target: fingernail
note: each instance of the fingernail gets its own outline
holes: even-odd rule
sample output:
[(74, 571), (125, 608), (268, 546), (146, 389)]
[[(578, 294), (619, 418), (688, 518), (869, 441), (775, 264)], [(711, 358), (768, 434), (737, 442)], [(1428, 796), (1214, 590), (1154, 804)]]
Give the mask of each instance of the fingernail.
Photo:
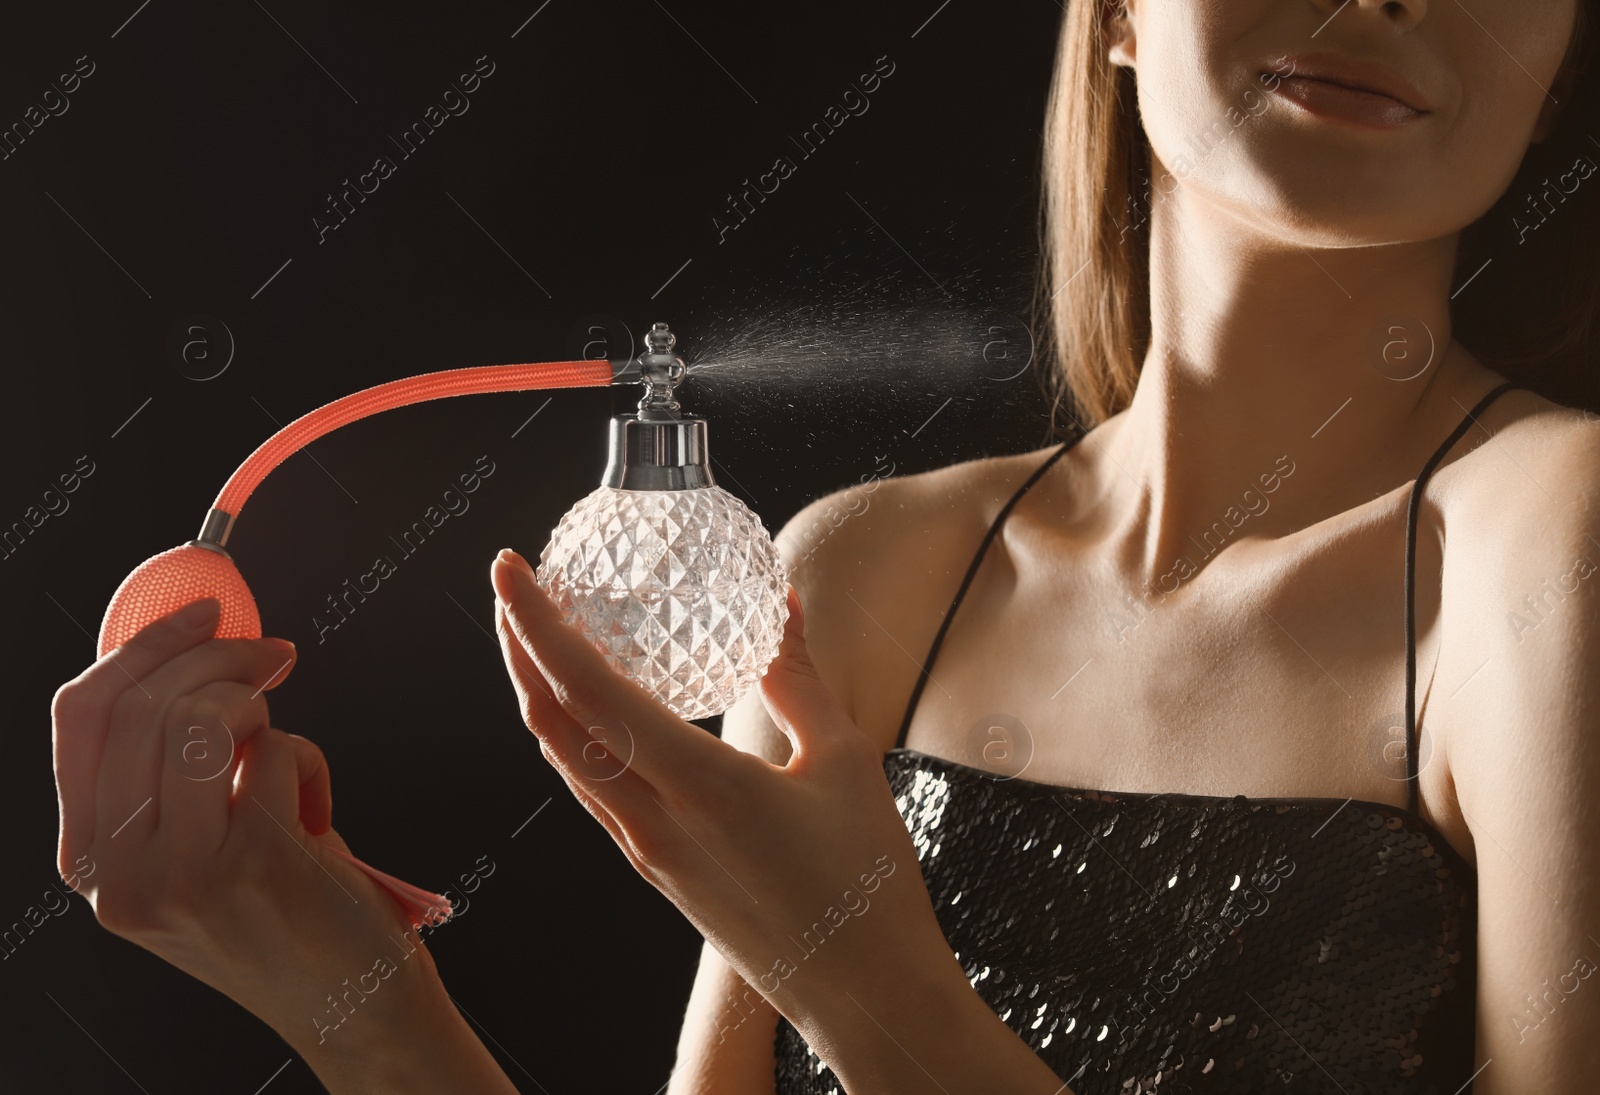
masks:
[(496, 557), (498, 562), (510, 565), (514, 565), (515, 554), (510, 548), (502, 548)]
[(264, 637), (262, 641), (276, 648), (281, 652), (287, 655), (291, 655), (295, 654), (297, 649), (295, 645), (292, 641), (286, 639), (275, 637)]
[(192, 629), (202, 627), (220, 612), (220, 602), (215, 598), (206, 597), (198, 600), (186, 606), (174, 615), (174, 620), (179, 626)]

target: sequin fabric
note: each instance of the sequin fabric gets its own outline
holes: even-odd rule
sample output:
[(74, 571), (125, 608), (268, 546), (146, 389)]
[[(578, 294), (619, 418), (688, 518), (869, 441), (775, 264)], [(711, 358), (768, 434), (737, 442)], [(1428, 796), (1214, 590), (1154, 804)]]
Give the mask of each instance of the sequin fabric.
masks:
[[(886, 753), (884, 770), (910, 832), (941, 928), (978, 994), (1077, 1095), (1304, 1092), (1386, 1095), (1458, 1095), (1473, 1072), (1476, 891), (1474, 871), (1425, 820), (1399, 807), (1353, 800), (1132, 794), (1069, 789), (990, 773), (910, 749)], [(775, 1042), (778, 1095), (841, 1095), (844, 1087), (781, 1016)]]

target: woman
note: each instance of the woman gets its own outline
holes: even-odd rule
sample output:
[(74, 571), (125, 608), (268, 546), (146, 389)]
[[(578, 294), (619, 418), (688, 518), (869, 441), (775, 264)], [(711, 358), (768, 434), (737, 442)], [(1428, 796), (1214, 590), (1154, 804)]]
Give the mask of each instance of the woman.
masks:
[[(1575, 0), (1192, 0), (1069, 7), (1049, 122), (1050, 303), (1072, 403), (1090, 429), (1057, 446), (887, 481), (820, 545), (802, 536), (842, 495), (814, 502), (779, 537), (795, 586), (782, 653), (714, 738), (672, 716), (565, 627), (515, 552), (491, 566), (507, 670), (544, 753), (637, 869), (680, 907), (707, 940), (670, 1092), (1257, 1092), (1267, 1090), (1517, 1093), (1574, 1089), (1600, 1066), (1600, 989), (1584, 986), (1600, 957), (1598, 678), (1599, 434), (1586, 416), (1504, 382), (1450, 336), (1458, 237), (1504, 192), (1530, 142), (1547, 138), (1582, 67), (1585, 13)], [(55, 705), (62, 869), (94, 902), (99, 921), (234, 997), (282, 1033), (333, 1091), (514, 1091), (451, 1004), (423, 948), (333, 1034), (307, 1021), (405, 925), (371, 882), (330, 854), (328, 774), (314, 745), (269, 727), (262, 690), (285, 675), (281, 643), (210, 640), (217, 607), (207, 600), (157, 623), (59, 691)], [(237, 791), (182, 771), (187, 728), (225, 722), (241, 741)], [(1147, 175), (1150, 193), (1127, 208), (1109, 198)]]

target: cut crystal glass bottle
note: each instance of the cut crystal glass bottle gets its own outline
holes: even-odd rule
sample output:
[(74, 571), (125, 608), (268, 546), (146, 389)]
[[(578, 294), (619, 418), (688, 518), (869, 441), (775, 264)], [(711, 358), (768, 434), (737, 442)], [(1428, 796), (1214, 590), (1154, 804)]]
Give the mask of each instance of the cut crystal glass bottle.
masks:
[(638, 362), (646, 391), (637, 416), (619, 416), (611, 420), (611, 457), (601, 486), (573, 506), (561, 519), (540, 557), (535, 577), (561, 610), (565, 619), (594, 644), (613, 666), (633, 679), (684, 720), (721, 714), (759, 680), (778, 651), (787, 617), (785, 566), (758, 516), (742, 501), (713, 483), (704, 420), (681, 414), (671, 392), (686, 370), (672, 350), (675, 340), (665, 324), (654, 325)]

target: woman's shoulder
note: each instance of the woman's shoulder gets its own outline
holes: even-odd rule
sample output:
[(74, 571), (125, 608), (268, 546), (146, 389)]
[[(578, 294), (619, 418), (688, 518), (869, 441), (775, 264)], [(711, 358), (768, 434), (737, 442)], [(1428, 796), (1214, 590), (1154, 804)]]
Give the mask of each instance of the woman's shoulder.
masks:
[(917, 472), (904, 472), (886, 458), (849, 485), (812, 501), (791, 518), (775, 538), (791, 582), (800, 593), (806, 614), (808, 642), (821, 675), (861, 728), (892, 747), (902, 707), (915, 681), (923, 657), (990, 522), (1013, 491), (1048, 455), (1048, 449), (970, 459)]
[(1437, 478), (1439, 496), (1457, 524), (1465, 524), (1499, 538), (1533, 533), (1534, 527), (1506, 522), (1510, 516), (1541, 525), (1570, 518), (1575, 509), (1600, 503), (1600, 414), (1555, 402), (1531, 390), (1513, 389), (1502, 396), (1468, 428), (1466, 451), (1440, 468)]
[(1556, 403), (1530, 390), (1512, 390), (1503, 395), (1469, 427), (1459, 456), (1443, 464), (1427, 487), (1428, 524), (1442, 544), (1441, 617), (1462, 639), (1460, 647), (1476, 649), (1508, 636), (1521, 645), (1517, 619), (1528, 614), (1528, 596), (1538, 602), (1550, 585), (1575, 568), (1586, 571), (1600, 564), (1600, 415)]
[(1048, 455), (1050, 448), (1018, 453), (974, 458), (917, 472), (902, 472), (887, 457), (859, 480), (810, 502), (788, 521), (776, 539), (788, 565), (795, 570), (811, 569), (811, 573), (854, 573), (887, 580), (893, 575), (875, 573), (882, 570), (903, 574), (907, 560), (942, 558), (947, 552), (968, 553), (975, 547), (974, 530), (980, 537), (1005, 500)]
[[(1438, 611), (1445, 632), (1434, 677), (1450, 687), (1439, 700), (1441, 714), (1480, 742), (1505, 736), (1520, 720), (1504, 703), (1511, 697), (1542, 697), (1541, 703), (1570, 692), (1567, 670), (1600, 652), (1600, 600), (1594, 590), (1600, 579), (1600, 415), (1558, 404), (1530, 391), (1510, 391), (1500, 398), (1469, 431), (1472, 447), (1439, 470), (1436, 506), (1443, 548)], [(1461, 690), (1477, 669), (1493, 664), (1496, 688)]]

